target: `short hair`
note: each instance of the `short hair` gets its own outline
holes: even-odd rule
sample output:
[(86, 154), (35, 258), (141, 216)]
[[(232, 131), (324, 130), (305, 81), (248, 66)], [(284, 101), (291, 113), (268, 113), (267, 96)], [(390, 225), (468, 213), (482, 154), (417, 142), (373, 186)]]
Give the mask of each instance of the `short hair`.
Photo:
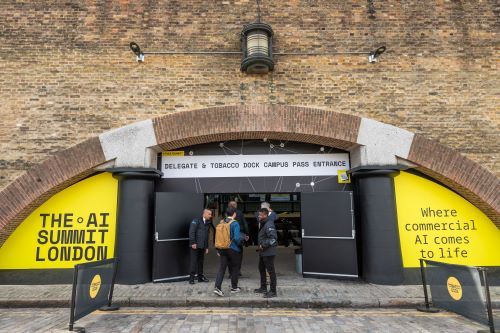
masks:
[(266, 208), (262, 208), (257, 211), (260, 213), (261, 213), (261, 212), (266, 214), (267, 215), (269, 214), (269, 210)]
[(225, 213), (227, 217), (229, 217), (233, 216), (236, 212), (236, 210), (234, 208), (230, 207), (227, 208)]
[(270, 206), (269, 202), (262, 202), (261, 204), (261, 208), (264, 208), (269, 209), (270, 207)]

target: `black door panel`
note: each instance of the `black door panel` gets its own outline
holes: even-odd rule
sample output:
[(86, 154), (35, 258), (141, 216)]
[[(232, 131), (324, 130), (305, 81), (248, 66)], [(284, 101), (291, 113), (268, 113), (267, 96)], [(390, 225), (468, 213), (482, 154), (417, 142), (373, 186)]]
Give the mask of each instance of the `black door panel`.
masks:
[(302, 193), (301, 203), (303, 262), (303, 276), (332, 277), (358, 277), (357, 255), (352, 200), (352, 192), (316, 192), (314, 193)]
[(187, 278), (189, 274), (189, 230), (190, 224), (193, 219), (202, 215), (204, 199), (202, 194), (190, 193), (164, 192), (160, 193), (156, 193), (155, 210), (155, 234), (153, 266), (153, 281), (157, 282), (162, 281), (173, 281)]

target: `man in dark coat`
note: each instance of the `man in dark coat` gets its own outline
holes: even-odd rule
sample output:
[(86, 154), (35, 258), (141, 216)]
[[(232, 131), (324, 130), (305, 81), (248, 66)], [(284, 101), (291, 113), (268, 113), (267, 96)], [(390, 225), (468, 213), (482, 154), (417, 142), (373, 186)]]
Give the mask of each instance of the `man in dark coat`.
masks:
[[(261, 208), (258, 215), (259, 221), (258, 246), (259, 258), (260, 288), (254, 290), (257, 293), (263, 293), (265, 298), (277, 297), (277, 293), (276, 289), (277, 283), (274, 261), (276, 255), (277, 239), (277, 232), (274, 223), (274, 219), (270, 218), (270, 211), (266, 208)], [(270, 290), (267, 292), (266, 270), (270, 277)]]
[(190, 256), (190, 275), (189, 284), (195, 284), (195, 276), (197, 273), (198, 282), (206, 282), (210, 281), (203, 275), (203, 269), (204, 255), (208, 253), (208, 242), (209, 228), (211, 224), (212, 215), (212, 211), (208, 209), (205, 209), (201, 218), (196, 218), (191, 222), (189, 232)]

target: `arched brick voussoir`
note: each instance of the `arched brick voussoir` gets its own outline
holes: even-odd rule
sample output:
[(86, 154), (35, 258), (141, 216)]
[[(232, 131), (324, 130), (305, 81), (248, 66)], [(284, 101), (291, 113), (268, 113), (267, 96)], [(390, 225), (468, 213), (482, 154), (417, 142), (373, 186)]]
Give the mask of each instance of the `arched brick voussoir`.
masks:
[(59, 152), (40, 164), (30, 169), (12, 182), (0, 192), (0, 246), (4, 243), (7, 238), (30, 213), (54, 194), (95, 172), (94, 168), (106, 162), (99, 139), (94, 137), (65, 150)]
[(343, 149), (347, 149), (356, 144), (361, 118), (355, 116), (329, 111), (302, 107), (270, 105), (260, 105), (256, 106), (232, 106), (202, 109), (165, 115), (154, 119), (153, 124), (158, 145), (164, 149), (170, 149), (202, 143), (240, 139), (269, 138), (298, 141), (321, 144)]
[(494, 175), (477, 163), (465, 157), (458, 152), (435, 141), (427, 139), (421, 135), (415, 135), (409, 152), (408, 159), (419, 166), (417, 169), (450, 187), (480, 209), (500, 228), (500, 180)]

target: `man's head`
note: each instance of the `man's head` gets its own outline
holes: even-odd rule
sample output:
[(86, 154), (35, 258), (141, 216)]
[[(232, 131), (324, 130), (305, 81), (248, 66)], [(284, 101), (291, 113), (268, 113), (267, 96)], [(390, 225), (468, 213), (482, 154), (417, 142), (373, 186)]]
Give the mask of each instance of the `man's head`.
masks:
[(269, 210), (266, 208), (260, 208), (258, 212), (259, 221), (263, 221), (267, 220), (269, 214)]
[(229, 217), (234, 219), (236, 216), (236, 209), (232, 207), (228, 207), (226, 210), (226, 217)]
[(270, 209), (270, 204), (267, 202), (262, 202), (261, 204), (261, 208), (264, 208), (268, 210)]
[(229, 201), (228, 206), (229, 207), (236, 209), (237, 209), (237, 202), (233, 200), (231, 201)]
[(212, 211), (208, 209), (204, 209), (203, 214), (203, 218), (206, 220), (211, 220), (212, 216)]

